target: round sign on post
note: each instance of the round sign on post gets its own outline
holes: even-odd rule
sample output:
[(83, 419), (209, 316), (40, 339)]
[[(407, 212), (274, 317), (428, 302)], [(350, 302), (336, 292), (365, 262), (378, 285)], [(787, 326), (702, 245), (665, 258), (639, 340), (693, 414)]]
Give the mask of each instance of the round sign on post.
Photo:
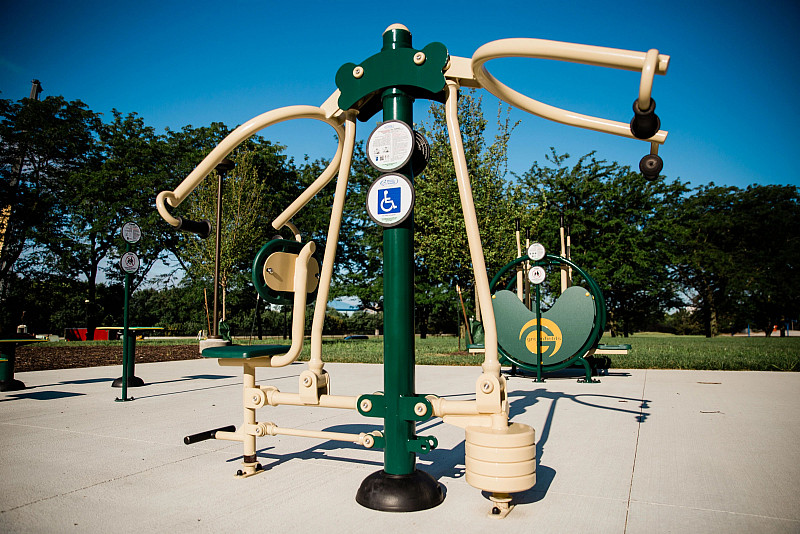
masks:
[(132, 252), (127, 252), (122, 255), (120, 261), (120, 265), (123, 271), (127, 273), (134, 273), (138, 271), (140, 264), (138, 256)]
[(537, 285), (543, 283), (546, 277), (546, 272), (542, 266), (535, 266), (530, 269), (528, 274), (530, 282)]
[(122, 228), (122, 235), (126, 242), (131, 243), (135, 243), (139, 241), (141, 237), (141, 230), (139, 226), (134, 222), (126, 222)]
[(415, 199), (413, 186), (408, 178), (399, 174), (387, 174), (378, 178), (370, 187), (367, 194), (367, 213), (372, 220), (383, 227), (393, 227), (402, 223), (412, 212)]
[(545, 257), (546, 253), (544, 246), (541, 243), (535, 242), (528, 247), (527, 254), (533, 261), (540, 261)]
[(367, 143), (367, 155), (369, 163), (379, 171), (389, 172), (398, 170), (407, 164), (411, 158), (415, 147), (415, 135), (411, 128), (404, 122), (397, 120), (390, 120), (381, 124), (371, 133)]

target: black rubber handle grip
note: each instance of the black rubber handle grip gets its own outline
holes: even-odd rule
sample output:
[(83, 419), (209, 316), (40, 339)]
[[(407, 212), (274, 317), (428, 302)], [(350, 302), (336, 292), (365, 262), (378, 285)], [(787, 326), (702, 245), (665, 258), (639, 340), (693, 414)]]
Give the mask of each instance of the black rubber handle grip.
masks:
[(205, 239), (210, 235), (212, 227), (210, 221), (204, 219), (199, 221), (195, 221), (179, 217), (176, 217), (179, 221), (178, 229), (184, 231), (191, 232), (196, 234), (203, 239)]
[(639, 139), (649, 139), (659, 131), (660, 127), (660, 119), (655, 113), (655, 100), (651, 98), (650, 107), (646, 110), (640, 110), (638, 104), (638, 99), (634, 101), (633, 106), (634, 116), (630, 124), (630, 129), (633, 135)]
[(215, 439), (215, 435), (217, 431), (231, 432), (235, 432), (235, 425), (230, 425), (228, 426), (219, 428), (202, 432), (184, 437), (184, 443), (188, 445), (207, 440), (211, 439)]

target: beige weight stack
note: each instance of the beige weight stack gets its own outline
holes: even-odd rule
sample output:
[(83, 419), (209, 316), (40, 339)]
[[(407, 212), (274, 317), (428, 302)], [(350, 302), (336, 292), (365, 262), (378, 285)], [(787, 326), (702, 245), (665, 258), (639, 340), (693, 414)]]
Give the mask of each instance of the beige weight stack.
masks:
[(533, 487), (536, 481), (535, 434), (533, 427), (513, 422), (504, 431), (485, 427), (466, 427), (465, 452), (466, 480), (472, 486), (488, 492), (499, 493), (513, 493), (525, 491)]

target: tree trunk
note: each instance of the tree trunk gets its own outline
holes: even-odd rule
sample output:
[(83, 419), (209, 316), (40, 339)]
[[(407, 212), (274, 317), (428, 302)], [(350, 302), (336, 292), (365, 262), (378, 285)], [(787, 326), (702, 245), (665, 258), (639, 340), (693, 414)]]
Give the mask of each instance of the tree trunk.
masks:
[(717, 311), (713, 294), (713, 291), (710, 286), (711, 285), (705, 284), (703, 312), (705, 327), (705, 337), (714, 337), (719, 334), (718, 330)]

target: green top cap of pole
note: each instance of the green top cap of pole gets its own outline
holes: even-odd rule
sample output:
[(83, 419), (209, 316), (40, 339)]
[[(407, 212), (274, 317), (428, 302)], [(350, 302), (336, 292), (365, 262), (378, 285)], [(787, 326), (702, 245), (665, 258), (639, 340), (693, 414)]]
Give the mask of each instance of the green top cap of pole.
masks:
[(365, 122), (381, 109), (380, 94), (386, 89), (395, 87), (402, 89), (413, 98), (424, 98), (444, 102), (446, 84), (443, 72), (449, 60), (447, 48), (441, 43), (435, 42), (429, 44), (421, 50), (413, 49), (410, 31), (401, 24), (393, 24), (383, 32), (383, 46), (381, 51), (358, 64), (348, 62), (338, 69), (335, 79), (336, 84), (341, 92), (338, 103), (340, 108), (344, 110), (354, 109), (359, 111), (358, 119)]

